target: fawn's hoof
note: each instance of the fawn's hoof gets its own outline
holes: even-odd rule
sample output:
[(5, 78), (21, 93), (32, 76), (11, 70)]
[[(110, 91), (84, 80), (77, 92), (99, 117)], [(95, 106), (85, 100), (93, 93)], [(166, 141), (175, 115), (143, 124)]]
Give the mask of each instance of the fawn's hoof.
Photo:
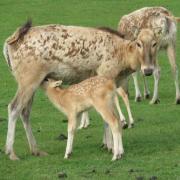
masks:
[(121, 121), (121, 125), (123, 129), (124, 129), (128, 128), (128, 124), (124, 121)]
[(130, 128), (134, 128), (134, 123), (132, 123), (128, 125), (129, 130)]

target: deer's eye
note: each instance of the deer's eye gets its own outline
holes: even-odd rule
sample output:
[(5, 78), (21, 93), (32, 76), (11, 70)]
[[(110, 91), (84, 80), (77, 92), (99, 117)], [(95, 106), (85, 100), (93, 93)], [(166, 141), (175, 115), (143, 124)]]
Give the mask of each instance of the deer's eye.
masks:
[(137, 42), (138, 43), (136, 43), (139, 48), (141, 48), (141, 44)]
[(152, 46), (153, 47), (155, 47), (157, 44), (155, 41)]

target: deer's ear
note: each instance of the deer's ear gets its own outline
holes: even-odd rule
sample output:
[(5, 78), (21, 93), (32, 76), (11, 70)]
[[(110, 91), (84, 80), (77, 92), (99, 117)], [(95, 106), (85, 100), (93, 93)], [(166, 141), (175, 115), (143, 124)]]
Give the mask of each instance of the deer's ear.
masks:
[(58, 80), (60, 81), (56, 81), (52, 83), (52, 87), (57, 87), (61, 85), (62, 84), (62, 80)]
[(138, 27), (136, 26), (132, 26), (131, 32), (133, 35), (135, 40), (136, 38), (137, 40), (137, 37), (140, 31)]
[(162, 36), (163, 32), (161, 27), (155, 27), (157, 28), (153, 28), (153, 31), (156, 37), (159, 38)]
[(47, 78), (48, 83), (49, 82), (53, 82), (53, 80), (49, 78)]

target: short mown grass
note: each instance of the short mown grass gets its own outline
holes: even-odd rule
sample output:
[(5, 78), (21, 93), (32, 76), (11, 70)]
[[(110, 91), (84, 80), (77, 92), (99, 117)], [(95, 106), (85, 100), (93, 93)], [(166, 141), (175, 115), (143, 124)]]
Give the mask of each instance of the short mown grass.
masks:
[[(30, 155), (28, 145), (23, 127), (21, 121), (17, 121), (16, 136), (14, 147), (21, 160), (19, 161), (10, 161), (4, 153), (4, 148), (7, 130), (7, 105), (15, 94), (17, 85), (7, 66), (1, 52), (0, 57), (0, 179), (21, 180), (31, 180), (58, 179), (59, 172), (65, 172), (68, 179), (120, 179), (124, 180), (128, 179), (156, 179), (156, 178), (164, 180), (180, 179), (180, 106), (175, 105), (175, 89), (168, 60), (164, 52), (159, 54), (159, 61), (161, 68), (161, 76), (159, 92), (161, 103), (157, 105), (149, 105), (147, 100), (140, 103), (134, 103), (134, 89), (132, 81), (130, 79), (130, 99), (132, 110), (136, 123), (134, 128), (123, 131), (123, 138), (125, 154), (121, 160), (115, 162), (111, 162), (112, 154), (101, 148), (103, 129), (103, 123), (99, 115), (93, 109), (90, 114), (91, 119), (91, 125), (88, 129), (77, 131), (74, 143), (74, 149), (72, 157), (68, 160), (63, 159), (65, 150), (66, 142), (57, 140), (60, 133), (66, 134), (67, 124), (63, 120), (67, 118), (55, 109), (47, 99), (42, 91), (38, 90), (35, 98), (31, 116), (32, 127), (39, 146), (43, 150), (50, 154), (46, 157), (35, 157)], [(52, 0), (0, 0), (0, 50), (2, 50), (4, 40), (19, 26), (25, 22), (27, 18), (31, 17), (34, 25), (59, 23), (60, 24), (86, 26), (108, 26), (116, 29), (119, 20), (121, 16), (141, 7), (148, 6), (164, 6), (171, 10), (176, 16), (180, 16), (179, 8), (180, 4), (179, 0), (175, 0), (171, 1), (167, 0), (135, 0), (131, 1), (117, 0)], [(178, 39), (177, 44), (177, 59), (178, 67), (180, 64), (180, 42)], [(148, 81), (152, 93), (153, 87), (153, 78), (149, 76)], [(126, 109), (120, 98), (121, 105), (127, 117)], [(143, 90), (142, 83), (140, 88)], [(180, 37), (180, 32), (177, 36)]]

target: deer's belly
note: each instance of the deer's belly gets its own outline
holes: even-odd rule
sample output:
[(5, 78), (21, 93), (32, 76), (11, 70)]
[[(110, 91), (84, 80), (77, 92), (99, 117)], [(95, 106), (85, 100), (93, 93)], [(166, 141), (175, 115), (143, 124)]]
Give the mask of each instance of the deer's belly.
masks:
[(80, 70), (76, 68), (74, 68), (68, 65), (62, 64), (60, 65), (58, 65), (53, 72), (48, 75), (47, 78), (52, 78), (57, 80), (61, 80), (64, 82), (62, 83), (71, 84), (76, 83), (88, 78), (95, 75), (95, 71), (91, 70), (85, 70), (87, 69), (81, 70)]

